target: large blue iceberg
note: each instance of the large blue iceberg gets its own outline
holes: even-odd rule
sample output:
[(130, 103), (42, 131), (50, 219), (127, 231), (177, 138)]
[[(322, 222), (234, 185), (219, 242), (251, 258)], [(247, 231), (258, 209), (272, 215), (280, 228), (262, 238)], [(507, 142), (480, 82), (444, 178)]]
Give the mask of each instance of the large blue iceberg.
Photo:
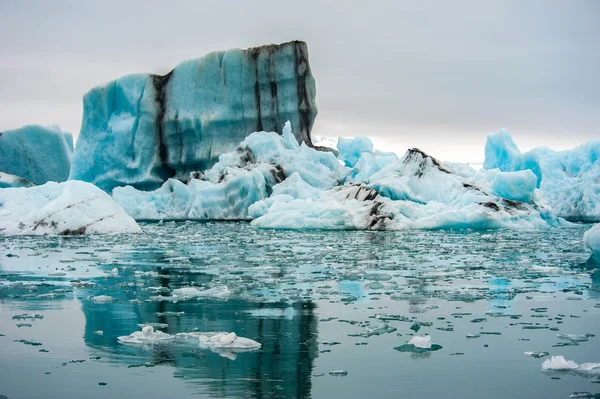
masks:
[(567, 222), (553, 216), (537, 193), (535, 175), (530, 172), (474, 172), (469, 178), (455, 172), (434, 158), (417, 149), (409, 150), (401, 159), (394, 155), (375, 151), (364, 137), (341, 147), (338, 160), (331, 152), (318, 151), (296, 140), (288, 123), (281, 134), (271, 132), (256, 132), (247, 137), (234, 151), (221, 155), (218, 162), (208, 170), (191, 172), (187, 184), (174, 179), (169, 180), (157, 191), (144, 191), (129, 187), (114, 188), (113, 197), (128, 214), (139, 220), (184, 219), (209, 220), (251, 220), (256, 227), (282, 229), (362, 229), (381, 230), (475, 228), (536, 228), (562, 225)]
[(485, 147), (485, 158), (484, 169), (498, 168), (502, 171), (514, 171), (529, 170), (535, 174), (537, 179), (536, 183), (545, 199), (552, 208), (555, 214), (573, 221), (600, 221), (600, 141), (592, 141), (571, 150), (563, 151), (554, 151), (548, 148), (537, 148), (525, 153), (521, 153), (509, 134), (505, 130), (489, 135)]
[(71, 149), (67, 140), (68, 134), (61, 131), (58, 126), (43, 127), (38, 125), (30, 125), (17, 129), (0, 132), (0, 187), (26, 187), (35, 184), (43, 184), (50, 181), (59, 182), (67, 181), (71, 164)]
[(281, 134), (285, 121), (290, 121), (297, 141), (312, 146), (310, 132), (317, 113), (315, 81), (310, 70), (307, 47), (304, 42), (295, 41), (276, 45), (268, 45), (245, 50), (237, 49), (209, 54), (197, 59), (182, 62), (166, 75), (139, 74), (126, 76), (93, 89), (85, 95), (83, 122), (74, 155), (70, 179), (91, 182), (109, 193), (114, 187), (127, 185), (142, 189), (156, 189), (170, 177), (186, 182), (190, 172), (206, 170), (216, 163), (220, 155), (234, 150), (244, 138), (252, 132), (266, 130)]

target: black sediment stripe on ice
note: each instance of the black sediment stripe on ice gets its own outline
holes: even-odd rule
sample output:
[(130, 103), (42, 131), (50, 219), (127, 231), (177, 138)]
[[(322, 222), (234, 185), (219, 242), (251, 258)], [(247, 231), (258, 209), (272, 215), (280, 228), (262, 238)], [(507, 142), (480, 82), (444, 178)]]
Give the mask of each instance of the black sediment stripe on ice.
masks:
[(163, 123), (166, 111), (166, 100), (167, 102), (166, 89), (167, 85), (172, 75), (172, 71), (165, 75), (151, 75), (154, 88), (155, 88), (156, 94), (155, 101), (157, 102), (158, 110), (156, 121), (156, 129), (159, 146), (159, 155), (162, 167), (165, 169), (169, 177), (175, 176), (176, 172), (175, 170), (167, 165), (167, 147), (164, 141)]

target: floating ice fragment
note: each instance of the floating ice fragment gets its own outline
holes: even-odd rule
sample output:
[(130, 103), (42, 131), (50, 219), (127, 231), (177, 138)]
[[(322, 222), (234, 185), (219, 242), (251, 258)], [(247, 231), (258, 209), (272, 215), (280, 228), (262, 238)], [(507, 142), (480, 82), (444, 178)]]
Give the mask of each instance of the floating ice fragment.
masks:
[(583, 342), (588, 341), (589, 338), (595, 336), (592, 334), (557, 334), (558, 339), (563, 339), (570, 340), (576, 342)]
[(592, 398), (595, 396), (588, 392), (574, 392), (568, 397), (572, 399), (579, 398)]
[(580, 366), (576, 362), (567, 360), (562, 356), (553, 356), (549, 359), (546, 359), (542, 364), (542, 370), (574, 370)]
[(418, 348), (426, 349), (430, 349), (432, 345), (432, 343), (431, 336), (426, 335), (428, 336), (414, 336), (408, 343), (409, 345), (413, 345)]
[(122, 336), (118, 337), (118, 342), (125, 344), (150, 344), (169, 341), (173, 341), (175, 338), (174, 336), (164, 333), (160, 331), (155, 331), (152, 326), (144, 326), (141, 331), (137, 331), (133, 333), (128, 336)]
[(114, 298), (110, 296), (105, 295), (101, 295), (97, 296), (89, 297), (92, 302), (100, 304), (105, 303), (110, 303), (114, 302)]

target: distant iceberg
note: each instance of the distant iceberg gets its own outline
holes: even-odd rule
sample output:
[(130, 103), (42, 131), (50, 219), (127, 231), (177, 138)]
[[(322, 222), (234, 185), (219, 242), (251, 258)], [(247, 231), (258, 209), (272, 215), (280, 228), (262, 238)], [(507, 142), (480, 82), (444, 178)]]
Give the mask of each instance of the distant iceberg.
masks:
[[(35, 125), (30, 125), (17, 129), (0, 132), (0, 187), (22, 187), (32, 184), (43, 184), (50, 181), (61, 182), (68, 180), (71, 165), (72, 135), (62, 132), (58, 126), (54, 125), (47, 127)], [(68, 141), (69, 136), (71, 140), (71, 146)]]
[(277, 45), (268, 45), (245, 50), (237, 49), (211, 53), (197, 59), (182, 62), (166, 75), (139, 74), (126, 76), (93, 89), (84, 96), (84, 112), (82, 126), (74, 154), (70, 179), (90, 182), (110, 193), (114, 187), (129, 185), (139, 189), (157, 189), (170, 177), (185, 182), (190, 172), (206, 170), (216, 163), (220, 155), (234, 150), (245, 137), (256, 131), (268, 130), (281, 134), (285, 121), (290, 121), (297, 141), (312, 145), (310, 132), (317, 113), (315, 81), (311, 73), (306, 42), (293, 41)]
[(518, 172), (472, 172), (470, 178), (454, 173), (441, 162), (417, 149), (410, 150), (400, 159), (394, 154), (374, 151), (369, 139), (342, 140), (338, 160), (332, 152), (318, 151), (295, 139), (290, 124), (286, 124), (281, 135), (271, 132), (255, 132), (242, 141), (236, 150), (222, 155), (211, 169), (191, 173), (187, 184), (171, 179), (156, 191), (141, 191), (131, 187), (114, 188), (113, 197), (130, 215), (139, 220), (185, 219), (208, 220), (251, 220), (256, 227), (274, 229), (367, 229), (371, 230), (493, 228), (535, 228), (555, 226), (567, 223), (553, 216), (537, 193), (535, 175), (528, 171)]
[(6, 188), (0, 189), (0, 235), (42, 235), (47, 234), (70, 235), (120, 233), (136, 233), (141, 231), (135, 220), (128, 216), (118, 204), (107, 194), (92, 184), (78, 181), (69, 181), (61, 183), (50, 182), (43, 185), (27, 188)]
[(547, 148), (537, 148), (525, 153), (521, 153), (507, 131), (503, 130), (489, 135), (485, 147), (485, 158), (484, 169), (491, 169), (497, 168), (504, 172), (513, 171), (529, 170), (537, 176), (537, 184), (544, 198), (552, 208), (555, 215), (574, 221), (600, 221), (600, 141), (592, 141), (571, 150), (557, 152)]

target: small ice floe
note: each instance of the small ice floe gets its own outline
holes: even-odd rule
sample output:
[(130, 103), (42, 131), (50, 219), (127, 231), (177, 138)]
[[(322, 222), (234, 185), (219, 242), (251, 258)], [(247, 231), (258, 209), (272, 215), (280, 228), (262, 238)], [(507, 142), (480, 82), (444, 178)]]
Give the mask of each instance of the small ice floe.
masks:
[(580, 366), (576, 362), (567, 360), (562, 356), (552, 356), (550, 359), (546, 359), (542, 364), (542, 370), (555, 370), (557, 371), (572, 370), (576, 369)]
[(118, 337), (118, 342), (126, 344), (152, 344), (162, 342), (171, 341), (175, 340), (175, 336), (161, 332), (162, 331), (155, 331), (152, 326), (144, 326), (141, 331), (137, 331), (133, 333), (128, 336), (122, 336)]
[(94, 296), (89, 298), (92, 302), (100, 304), (106, 303), (110, 303), (114, 302), (114, 298), (110, 296), (104, 295), (100, 295), (98, 296)]
[(569, 397), (570, 399), (581, 398), (594, 398), (594, 395), (589, 392), (573, 392)]
[(411, 344), (418, 348), (429, 349), (432, 347), (432, 343), (431, 336), (426, 335), (428, 336), (415, 336), (410, 340), (408, 344)]
[(561, 333), (557, 334), (557, 338), (561, 339), (568, 340), (575, 342), (583, 342), (588, 341), (590, 337), (594, 337), (596, 335), (592, 334), (559, 334)]
[(203, 332), (181, 333), (173, 335), (167, 334), (160, 331), (155, 331), (152, 326), (147, 325), (143, 327), (141, 332), (137, 331), (127, 336), (118, 337), (119, 342), (125, 344), (146, 344), (169, 343), (187, 345), (191, 344), (199, 346), (202, 349), (209, 349), (223, 357), (235, 360), (238, 352), (253, 351), (261, 348), (261, 344), (251, 339), (243, 337), (239, 337), (233, 332)]
[(148, 326), (152, 327), (155, 329), (161, 329), (169, 327), (167, 323), (141, 323), (143, 324), (138, 324), (138, 327), (142, 328)]
[(427, 335), (425, 336), (415, 336), (406, 344), (393, 348), (396, 350), (402, 352), (407, 352), (420, 353), (440, 350), (443, 346), (436, 344), (432, 344), (431, 336)]
[(172, 291), (171, 296), (155, 296), (150, 298), (151, 300), (162, 301), (171, 301), (175, 302), (197, 298), (214, 298), (218, 299), (227, 297), (232, 293), (226, 285), (216, 285), (216, 286), (203, 290), (192, 287), (185, 287), (176, 289)]
[(62, 277), (67, 275), (67, 273), (63, 271), (59, 270), (55, 270), (55, 271), (50, 272), (49, 271), (48, 276), (55, 277)]
[(541, 358), (549, 355), (549, 353), (547, 352), (534, 352), (528, 351), (523, 353), (526, 355), (535, 358)]
[(542, 364), (542, 371), (551, 371), (570, 372), (582, 375), (586, 377), (592, 375), (600, 374), (600, 363), (585, 363), (579, 364), (573, 361), (567, 360), (562, 356), (553, 356), (549, 359), (545, 360)]
[(243, 337), (239, 337), (233, 332), (195, 332), (191, 333), (180, 333), (175, 336), (178, 338), (182, 338), (187, 340), (196, 339), (199, 343), (200, 347), (207, 348), (212, 348), (229, 349), (237, 351), (254, 350), (261, 348), (261, 344), (251, 339)]

